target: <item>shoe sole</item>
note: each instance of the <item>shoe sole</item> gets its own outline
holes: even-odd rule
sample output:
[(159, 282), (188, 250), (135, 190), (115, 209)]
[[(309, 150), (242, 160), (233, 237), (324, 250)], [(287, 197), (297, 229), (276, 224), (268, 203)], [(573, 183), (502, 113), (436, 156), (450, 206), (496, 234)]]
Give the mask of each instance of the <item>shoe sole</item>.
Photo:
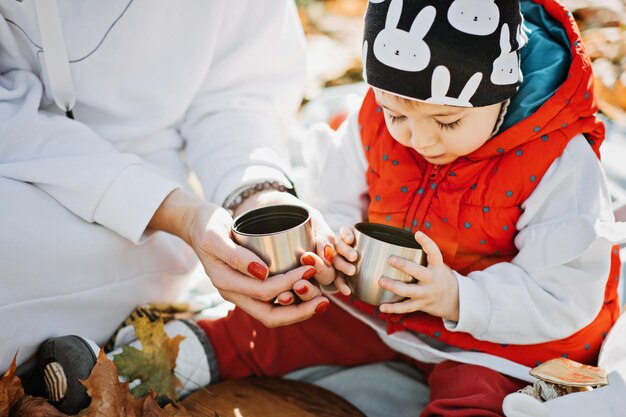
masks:
[(42, 370), (46, 390), (53, 405), (63, 412), (70, 415), (76, 414), (89, 405), (90, 399), (85, 388), (80, 381), (88, 377), (96, 362), (96, 355), (86, 340), (78, 336), (68, 335), (47, 340), (40, 346), (38, 354), (38, 368)]

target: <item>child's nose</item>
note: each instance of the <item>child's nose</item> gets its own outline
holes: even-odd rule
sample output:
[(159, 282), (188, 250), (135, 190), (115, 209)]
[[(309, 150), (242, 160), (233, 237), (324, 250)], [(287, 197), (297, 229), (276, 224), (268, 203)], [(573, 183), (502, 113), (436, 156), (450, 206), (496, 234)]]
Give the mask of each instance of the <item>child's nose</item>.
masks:
[(418, 151), (428, 148), (434, 145), (438, 142), (438, 138), (435, 134), (428, 131), (420, 130), (413, 130), (411, 134), (411, 143), (413, 148)]

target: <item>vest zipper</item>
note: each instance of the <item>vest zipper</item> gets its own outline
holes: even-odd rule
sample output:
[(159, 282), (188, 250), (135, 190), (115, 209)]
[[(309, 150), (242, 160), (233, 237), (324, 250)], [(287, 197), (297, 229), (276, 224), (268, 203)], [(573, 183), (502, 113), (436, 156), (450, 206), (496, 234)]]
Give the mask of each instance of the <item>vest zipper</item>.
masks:
[(412, 227), (416, 226), (415, 221), (417, 222), (417, 229), (421, 231), (424, 226), (424, 219), (428, 206), (423, 204), (425, 200), (430, 200), (435, 193), (435, 189), (438, 185), (441, 169), (441, 165), (433, 165), (431, 164), (424, 176), (420, 187), (421, 193), (418, 189), (419, 196), (412, 202), (413, 208), (409, 211), (410, 215), (405, 219), (405, 227)]

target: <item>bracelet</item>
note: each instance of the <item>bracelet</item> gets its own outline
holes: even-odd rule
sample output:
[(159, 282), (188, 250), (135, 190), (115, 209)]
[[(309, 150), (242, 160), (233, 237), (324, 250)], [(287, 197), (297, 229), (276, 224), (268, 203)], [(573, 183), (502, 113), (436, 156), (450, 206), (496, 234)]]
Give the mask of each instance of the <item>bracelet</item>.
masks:
[(278, 181), (274, 181), (266, 180), (267, 181), (244, 186), (236, 190), (227, 197), (223, 204), (223, 207), (232, 213), (249, 197), (260, 192), (268, 190), (275, 190), (283, 192), (291, 190), (282, 183)]

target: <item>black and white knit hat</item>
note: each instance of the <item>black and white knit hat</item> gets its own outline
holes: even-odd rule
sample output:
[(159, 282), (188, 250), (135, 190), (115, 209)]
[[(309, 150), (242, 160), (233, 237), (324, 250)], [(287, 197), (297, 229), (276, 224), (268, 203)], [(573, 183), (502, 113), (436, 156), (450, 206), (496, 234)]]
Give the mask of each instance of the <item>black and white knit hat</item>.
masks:
[(478, 107), (499, 103), (511, 98), (516, 92), (522, 80), (520, 68), (519, 51), (528, 42), (522, 26), (519, 0), (370, 0), (365, 17), (363, 52), (364, 79), (372, 86), (403, 97), (438, 104), (466, 107)]

